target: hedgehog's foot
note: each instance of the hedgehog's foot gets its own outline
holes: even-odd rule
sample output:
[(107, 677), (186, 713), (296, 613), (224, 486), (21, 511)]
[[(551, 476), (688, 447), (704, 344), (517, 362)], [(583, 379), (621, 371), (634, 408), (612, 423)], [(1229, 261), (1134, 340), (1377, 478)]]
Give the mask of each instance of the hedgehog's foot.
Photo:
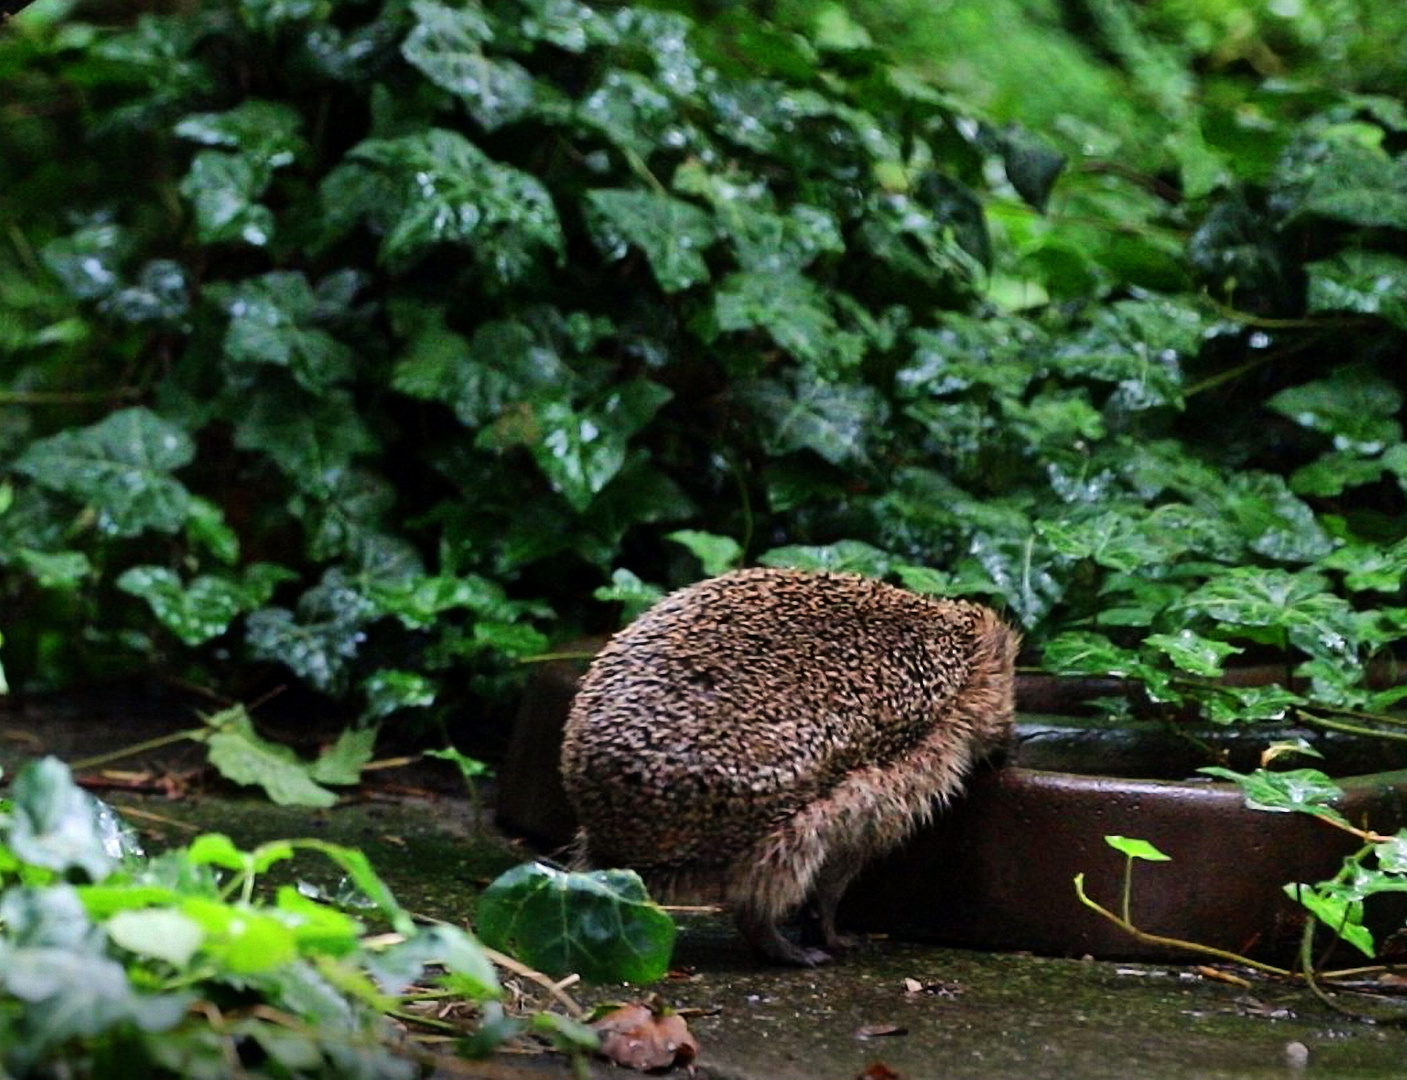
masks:
[(803, 945), (816, 947), (835, 957), (860, 949), (865, 943), (865, 938), (838, 932), (834, 923), (834, 910), (829, 916), (815, 903), (806, 905), (800, 913), (801, 925), (800, 939)]
[(773, 961), (797, 966), (812, 967), (832, 961), (833, 955), (824, 949), (795, 944), (782, 934), (776, 922), (745, 907), (740, 907), (735, 914), (737, 926), (744, 939), (761, 955)]
[(836, 928), (836, 916), (839, 903), (862, 861), (859, 852), (846, 852), (839, 858), (833, 858), (827, 862), (817, 876), (809, 902), (802, 909), (803, 942), (820, 946), (830, 953), (838, 955), (854, 950), (863, 944), (863, 938), (840, 934)]

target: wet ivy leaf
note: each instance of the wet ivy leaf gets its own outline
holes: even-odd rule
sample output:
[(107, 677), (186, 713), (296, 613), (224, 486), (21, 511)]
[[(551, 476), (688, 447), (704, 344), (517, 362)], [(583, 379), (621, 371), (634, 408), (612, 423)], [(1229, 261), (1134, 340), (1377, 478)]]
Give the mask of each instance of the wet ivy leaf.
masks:
[(392, 384), (399, 391), (421, 399), (440, 401), (452, 408), (463, 425), (476, 428), (491, 422), (513, 405), (540, 393), (556, 391), (573, 380), (573, 373), (555, 349), (541, 339), (526, 322), (515, 320), (490, 320), (480, 324), (469, 339), (446, 328), (444, 310), (425, 313), (394, 370)]
[(1386, 466), (1383, 460), (1363, 457), (1354, 451), (1330, 451), (1309, 464), (1298, 468), (1289, 478), (1290, 489), (1297, 495), (1330, 498), (1340, 495), (1350, 488), (1376, 483), (1382, 475)]
[(6, 842), (16, 856), (30, 863), (62, 873), (72, 869), (79, 869), (93, 882), (101, 881), (117, 866), (117, 859), (105, 843), (96, 800), (73, 783), (68, 767), (55, 758), (46, 757), (24, 765), (17, 773), (12, 786), (12, 802), (5, 835)]
[(142, 266), (135, 283), (121, 288), (101, 301), (99, 309), (111, 313), (120, 320), (131, 323), (168, 322), (179, 319), (189, 311), (189, 290), (184, 268), (178, 263), (165, 259), (153, 259)]
[(707, 212), (691, 203), (655, 192), (620, 189), (596, 189), (588, 192), (586, 198), (590, 211), (588, 218), (597, 245), (610, 260), (625, 258), (630, 246), (638, 247), (645, 255), (660, 287), (667, 293), (681, 291), (708, 279), (710, 273), (702, 255), (714, 242), (718, 229)]
[(259, 659), (282, 663), (321, 690), (328, 692), (341, 688), (350, 662), (357, 654), (365, 638), (364, 625), (376, 615), (376, 604), (352, 587), (341, 570), (328, 570), (321, 582), (300, 598), (297, 614), (280, 607), (263, 608), (251, 614), (246, 621), (246, 640), (252, 655)]
[(1381, 149), (1353, 139), (1341, 139), (1293, 147), (1280, 167), (1285, 202), (1290, 204), (1292, 215), (1310, 214), (1358, 226), (1407, 229), (1407, 181), (1400, 162)]
[(1138, 677), (1148, 668), (1134, 651), (1117, 646), (1106, 635), (1085, 631), (1068, 631), (1051, 639), (1045, 646), (1043, 652), (1043, 667), (1054, 674), (1069, 675), (1107, 674), (1123, 677)]
[(231, 319), (224, 339), (225, 355), (237, 364), (271, 364), (287, 368), (299, 384), (315, 394), (321, 394), (352, 375), (354, 355), (351, 348), (317, 325), (318, 303), (303, 273), (276, 271), (257, 278), (246, 279), (218, 293)]
[(546, 42), (573, 53), (581, 53), (591, 46), (615, 44), (618, 40), (617, 31), (605, 15), (576, 0), (525, 0), (523, 7), (526, 12), (518, 27), (528, 40)]
[(625, 568), (617, 568), (612, 572), (610, 585), (599, 587), (592, 592), (593, 598), (599, 601), (620, 603), (622, 607), (622, 623), (628, 622), (659, 600), (665, 592), (657, 586), (646, 583), (631, 571)]
[(1111, 510), (1085, 520), (1040, 520), (1035, 523), (1036, 531), (1060, 555), (1073, 559), (1089, 559), (1100, 565), (1126, 572), (1134, 572), (1142, 568), (1163, 564), (1172, 560), (1183, 550), (1174, 537), (1144, 527), (1145, 519), (1122, 511)]
[(904, 587), (918, 593), (939, 596), (947, 596), (953, 588), (953, 580), (951, 574), (924, 566), (900, 565), (893, 568)]
[(189, 436), (180, 428), (142, 406), (117, 411), (92, 426), (64, 431), (30, 444), (12, 465), (42, 485), (92, 505), (97, 511), (97, 525), (102, 532), (121, 537), (135, 536), (148, 529), (170, 533), (178, 531), (190, 511), (191, 495), (170, 473), (192, 461), (195, 446)]
[(668, 534), (666, 538), (684, 546), (699, 560), (705, 575), (710, 577), (719, 575), (738, 566), (743, 554), (741, 546), (730, 537), (694, 530), (679, 530)]
[(1268, 407), (1301, 425), (1332, 437), (1336, 449), (1374, 455), (1402, 440), (1402, 430), (1397, 418), (1403, 403), (1403, 393), (1398, 387), (1367, 368), (1350, 366), (1335, 369), (1330, 377), (1280, 391), (1267, 401)]
[(894, 556), (861, 540), (842, 540), (833, 544), (821, 546), (791, 545), (770, 549), (759, 557), (758, 562), (764, 566), (793, 568), (807, 570), (857, 573), (880, 579), (888, 574), (894, 563)]
[(1362, 924), (1363, 908), (1361, 901), (1344, 898), (1322, 888), (1305, 884), (1288, 883), (1284, 887), (1285, 894), (1300, 903), (1327, 928), (1370, 958), (1376, 956), (1372, 932)]
[(1407, 287), (1403, 284), (1407, 271), (1407, 260), (1387, 253), (1350, 248), (1330, 259), (1308, 264), (1307, 269), (1309, 276), (1308, 307), (1309, 312), (1346, 312), (1380, 316), (1401, 329), (1407, 329)]
[(1246, 806), (1252, 809), (1276, 812), (1300, 812), (1329, 819), (1344, 825), (1348, 824), (1341, 814), (1329, 804), (1343, 796), (1342, 790), (1322, 771), (1314, 769), (1302, 769), (1279, 772), (1258, 769), (1249, 774), (1243, 774), (1218, 766), (1205, 766), (1196, 771), (1237, 784), (1242, 790)]
[(267, 189), (271, 178), (270, 170), (243, 156), (221, 151), (201, 151), (193, 158), (189, 171), (180, 183), (179, 192), (192, 204), (199, 238), (206, 243), (240, 242), (255, 247), (267, 246), (274, 236), (275, 220), (272, 211), (258, 201)]
[(521, 119), (535, 109), (546, 90), (527, 70), (513, 60), (485, 56), (482, 46), (494, 37), (485, 12), (477, 3), (457, 9), (427, 0), (414, 0), (411, 6), (418, 22), (401, 47), (403, 57), (435, 84), (461, 98), (476, 121), (488, 132)]
[(328, 807), (336, 803), (336, 795), (313, 780), (311, 766), (299, 760), (290, 748), (264, 740), (254, 729), (252, 722), (242, 709), (228, 710), (208, 720), (209, 730), (205, 736), (211, 764), (227, 779), (238, 784), (260, 786), (276, 804), (315, 807)]
[(1214, 678), (1222, 675), (1222, 663), (1228, 656), (1242, 652), (1242, 648), (1226, 643), (1206, 638), (1185, 627), (1174, 634), (1149, 634), (1144, 643), (1158, 650), (1180, 669), (1202, 677)]
[(663, 387), (646, 379), (635, 379), (611, 389), (593, 406), (579, 410), (565, 400), (548, 400), (510, 416), (480, 433), (479, 445), (497, 447), (525, 444), (545, 476), (576, 511), (584, 511), (626, 464), (628, 440), (647, 425), (672, 394)]
[(479, 941), (471, 934), (455, 925), (441, 924), (419, 927), (415, 934), (392, 946), (375, 959), (372, 970), (378, 977), (383, 993), (400, 994), (409, 983), (422, 981), (427, 965), (437, 965), (445, 970), (433, 980), (474, 1001), (481, 1002), (497, 999), (502, 993), (496, 970)]
[(485, 945), (512, 954), (539, 970), (559, 976), (573, 971), (592, 983), (623, 982), (646, 984), (660, 979), (667, 970), (676, 932), (671, 918), (649, 899), (639, 876), (632, 871), (601, 871), (590, 873), (567, 873), (536, 863), (519, 866), (499, 877), (480, 896), (477, 909), (477, 929)]
[(1133, 839), (1115, 835), (1107, 835), (1103, 838), (1108, 845), (1131, 859), (1135, 858), (1150, 861), (1169, 861), (1170, 857), (1162, 852), (1149, 842), (1141, 839)]
[(83, 552), (42, 552), (22, 547), (14, 553), (14, 559), (33, 579), (41, 589), (75, 590), (94, 574), (94, 566)]
[(364, 680), (361, 687), (367, 703), (361, 715), (363, 721), (378, 720), (404, 709), (429, 707), (434, 704), (438, 695), (437, 686), (432, 680), (417, 672), (382, 668)]
[(776, 455), (809, 449), (831, 464), (863, 463), (867, 459), (866, 434), (881, 429), (888, 416), (887, 405), (873, 388), (861, 383), (830, 383), (798, 373), (791, 381), (761, 380), (740, 386), (737, 391), (741, 399), (757, 410), (762, 422), (762, 435), (769, 452)]
[(773, 273), (741, 272), (730, 275), (720, 283), (715, 293), (714, 313), (718, 328), (724, 332), (763, 329), (776, 345), (809, 364), (824, 368), (830, 356), (837, 325), (826, 298), (818, 286), (795, 271)]
[(351, 395), (339, 390), (308, 401), (270, 387), (255, 392), (240, 410), (234, 436), (236, 447), (265, 454), (299, 489), (319, 498), (329, 498), (340, 486), (354, 457), (375, 452), (380, 446), (353, 403)]
[(1388, 839), (1374, 845), (1374, 852), (1380, 869), (1386, 873), (1407, 874), (1407, 829), (1399, 831)]
[(133, 246), (129, 232), (116, 225), (102, 224), (82, 227), (70, 234), (50, 241), (42, 250), (42, 259), (46, 267), (58, 278), (70, 295), (79, 300), (95, 300), (109, 295), (117, 289), (122, 279), (122, 264)]
[(380, 253), (383, 260), (401, 268), (415, 261), (439, 244), (466, 247), (481, 270), (495, 286), (516, 282), (538, 267), (546, 256), (560, 256), (566, 246), (551, 195), (536, 177), (493, 160), (461, 134), (445, 129), (434, 129), (394, 139), (367, 139), (347, 154), (354, 164), (335, 169), (324, 183), (324, 200), (337, 202), (336, 180), (347, 169), (367, 168), (393, 181), (389, 189), (370, 188), (349, 212), (385, 224)]
[(291, 570), (265, 563), (256, 563), (247, 568), (241, 578), (207, 575), (199, 575), (187, 585), (173, 572), (163, 567), (139, 566), (129, 568), (115, 581), (118, 588), (146, 600), (159, 622), (188, 645), (199, 645), (223, 633), (238, 614), (260, 607), (268, 601), (277, 585), (297, 577)]
[(94, 1036), (128, 1023), (143, 1031), (165, 1032), (180, 1022), (193, 998), (185, 994), (146, 994), (136, 991), (122, 965), (104, 954), (102, 936), (94, 930), (71, 886), (61, 885), (43, 889), (9, 889), (0, 900), (0, 917), (7, 929), (7, 940), (0, 941), (0, 985), (9, 997), (34, 1007), (25, 1010), (25, 1040), (30, 1051), (55, 1049), (76, 1037)]
[(178, 136), (205, 145), (233, 150), (265, 169), (276, 169), (292, 164), (307, 153), (307, 146), (301, 136), (302, 116), (297, 110), (282, 102), (249, 98), (227, 111), (192, 114), (179, 121), (174, 130)]
[(1201, 702), (1204, 714), (1214, 723), (1224, 724), (1270, 720), (1283, 722), (1295, 707), (1306, 704), (1303, 697), (1279, 685), (1258, 687), (1219, 686), (1211, 689)]
[(1345, 545), (1319, 562), (1318, 567), (1344, 571), (1344, 584), (1352, 591), (1378, 591), (1390, 594), (1398, 592), (1407, 580), (1407, 539), (1386, 548), (1354, 543)]

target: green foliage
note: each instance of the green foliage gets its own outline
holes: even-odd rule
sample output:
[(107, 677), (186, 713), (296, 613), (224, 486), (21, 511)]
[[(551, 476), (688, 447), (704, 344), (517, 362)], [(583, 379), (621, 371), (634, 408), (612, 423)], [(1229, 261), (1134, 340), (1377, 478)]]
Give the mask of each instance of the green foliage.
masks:
[(589, 982), (629, 982), (645, 985), (661, 979), (667, 971), (676, 933), (672, 919), (649, 899), (638, 875), (632, 871), (613, 870), (571, 874), (535, 862), (519, 866), (498, 877), (480, 896), (477, 909), (478, 931), (487, 945), (515, 955), (552, 976), (576, 972)]
[[(1400, 655), (1407, 632), (1407, 449), (1402, 430), (1403, 83), (1354, 20), (1395, 41), (1407, 20), (1346, 4), (1271, 15), (1254, 6), (1084, 4), (1086, 50), (1044, 3), (1013, 1), (935, 17), (908, 7), (779, 5), (775, 24), (738, 9), (693, 24), (676, 12), (546, 2), (225, 4), (212, 0), (125, 24), (32, 10), (0, 44), (0, 79), (15, 123), (0, 128), (0, 209), (16, 224), (0, 243), (0, 285), (10, 317), (0, 329), (0, 584), (9, 682), (50, 686), (83, 671), (158, 660), (214, 679), (227, 658), (283, 669), (373, 720), (482, 713), (511, 692), (525, 658), (614, 623), (690, 577), (756, 562), (854, 570), (1001, 606), (1052, 672), (1137, 679), (1155, 711), (1232, 723), (1287, 719), (1379, 731), (1400, 722), (1402, 691), (1367, 676)], [(282, 797), (327, 798), (233, 729), (211, 746), (225, 769), (283, 775)], [(1261, 661), (1287, 673), (1276, 686), (1221, 685), (1227, 667)], [(1316, 32), (1362, 63), (1335, 69)]]
[[(474, 1003), (491, 1003), (501, 995), (496, 973), (476, 938), (452, 926), (416, 927), (359, 852), (322, 841), (275, 841), (245, 853), (216, 833), (150, 860), (108, 852), (91, 797), (74, 786), (65, 766), (48, 758), (23, 768), (15, 779), (14, 803), (0, 819), (0, 1057), (8, 1075), (137, 1073), (154, 1076), (225, 1076), (236, 1059), (244, 1075), (278, 1077), (293, 1075), (411, 1077), (420, 1073), (413, 1051), (383, 1014), (393, 1008), (405, 1013), (410, 983), (435, 984)], [(301, 852), (317, 852), (346, 873), (362, 902), (355, 916), (284, 885), (271, 892), (259, 886), (260, 876)], [(364, 924), (368, 918), (391, 924), (395, 935)]]

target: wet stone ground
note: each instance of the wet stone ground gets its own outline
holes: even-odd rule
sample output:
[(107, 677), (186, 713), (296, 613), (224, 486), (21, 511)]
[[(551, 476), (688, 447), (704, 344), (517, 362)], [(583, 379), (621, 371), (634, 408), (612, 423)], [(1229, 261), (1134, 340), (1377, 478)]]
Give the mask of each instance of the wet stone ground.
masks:
[[(1264, 981), (1238, 988), (1180, 968), (955, 951), (896, 941), (875, 941), (842, 963), (809, 972), (758, 965), (721, 918), (685, 916), (674, 963), (681, 975), (651, 989), (686, 1014), (701, 1047), (697, 1075), (709, 1080), (851, 1080), (879, 1063), (908, 1080), (1079, 1078), (1083, 1080), (1242, 1080), (1295, 1077), (1377, 1080), (1407, 1076), (1407, 1029), (1349, 1021), (1300, 991)], [(530, 854), (487, 826), (484, 814), (442, 774), (377, 772), (366, 792), (327, 812), (281, 808), (198, 779), (186, 794), (172, 800), (107, 788), (98, 791), (137, 827), (149, 852), (187, 841), (199, 832), (221, 830), (245, 848), (273, 838), (315, 836), (363, 848), (407, 908), (455, 921), (472, 918), (473, 895), (498, 873)], [(88, 710), (38, 716), (0, 701), (0, 760), (8, 774), (32, 753), (54, 752), (70, 760), (154, 734), (136, 721), (105, 729)], [(550, 1056), (501, 1055), (487, 1064), (446, 1061), (443, 1075), (476, 1077), (571, 1076), (567, 1063)], [(190, 745), (114, 766), (138, 771), (200, 768), (201, 750)], [(572, 994), (585, 1005), (645, 996), (632, 987), (572, 988)], [(618, 1079), (632, 1074), (599, 1064), (591, 1075)], [(298, 865), (298, 874), (317, 880), (319, 865), (311, 860)]]
[[(1264, 982), (1244, 989), (1200, 976), (1193, 969), (967, 952), (892, 941), (874, 941), (842, 963), (806, 972), (758, 965), (721, 918), (685, 914), (674, 963), (680, 975), (654, 988), (671, 1006), (691, 1011), (688, 1023), (701, 1045), (699, 1076), (744, 1080), (850, 1080), (878, 1062), (909, 1080), (1081, 1078), (1087, 1080), (1309, 1077), (1395, 1080), (1407, 1074), (1407, 1031), (1347, 1021), (1302, 992)], [(181, 842), (196, 830), (219, 829), (246, 847), (265, 839), (311, 835), (362, 847), (404, 903), (417, 912), (455, 920), (471, 917), (473, 896), (491, 877), (528, 854), (483, 825), (468, 801), (451, 795), (358, 802), (319, 812), (277, 808), (256, 800), (206, 795), (174, 802), (115, 796), (110, 800), (138, 824), (150, 849)], [(571, 1075), (562, 1062), (514, 1057), (457, 1076)], [(575, 988), (571, 992), (583, 1005), (640, 997), (635, 987)], [(602, 1065), (595, 1073), (619, 1078), (629, 1074)], [(316, 878), (316, 863), (305, 863), (299, 873)]]

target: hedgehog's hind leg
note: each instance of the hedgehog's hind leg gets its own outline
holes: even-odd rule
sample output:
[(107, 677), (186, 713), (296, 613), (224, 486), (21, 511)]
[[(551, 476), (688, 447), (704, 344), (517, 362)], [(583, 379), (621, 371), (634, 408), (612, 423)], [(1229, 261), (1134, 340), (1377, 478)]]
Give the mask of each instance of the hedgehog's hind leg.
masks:
[(839, 955), (853, 950), (862, 944), (862, 938), (841, 934), (836, 928), (836, 915), (839, 904), (846, 890), (862, 867), (862, 853), (846, 851), (839, 857), (830, 858), (817, 876), (811, 897), (803, 909), (802, 942), (806, 945), (815, 945), (832, 955)]
[(729, 897), (739, 931), (758, 953), (774, 961), (803, 966), (813, 966), (833, 959), (827, 950), (794, 944), (781, 933), (778, 923), (799, 909), (813, 891), (813, 884), (826, 862), (827, 830), (811, 806), (779, 825), (735, 863)]
[(823, 949), (796, 944), (783, 935), (775, 919), (770, 919), (753, 907), (739, 906), (735, 913), (735, 920), (740, 933), (756, 952), (772, 961), (799, 966), (813, 967), (831, 961), (834, 955)]

